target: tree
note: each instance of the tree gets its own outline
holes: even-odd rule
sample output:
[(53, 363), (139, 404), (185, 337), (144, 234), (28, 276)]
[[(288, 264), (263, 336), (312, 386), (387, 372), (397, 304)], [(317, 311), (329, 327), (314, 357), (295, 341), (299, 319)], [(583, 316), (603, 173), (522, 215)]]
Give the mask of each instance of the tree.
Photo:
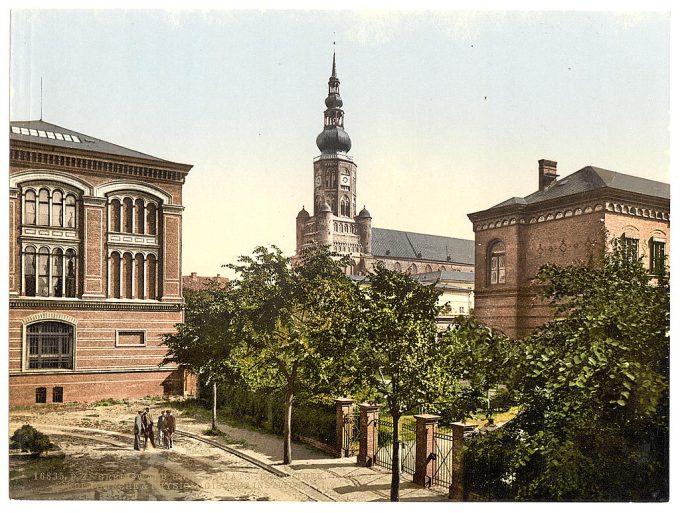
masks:
[(294, 401), (297, 397), (323, 393), (335, 393), (350, 383), (342, 377), (343, 357), (352, 347), (351, 341), (358, 335), (353, 312), (358, 306), (358, 288), (342, 271), (347, 264), (346, 259), (339, 258), (323, 246), (314, 246), (302, 251), (295, 265), (273, 245), (270, 249), (259, 247), (254, 250), (253, 256), (241, 256), (238, 264), (229, 266), (239, 275), (236, 285), (241, 301), (247, 350), (242, 361), (243, 375), (250, 387), (257, 390), (282, 392), (285, 400), (283, 463), (288, 465), (292, 460), (291, 429)]
[(164, 342), (168, 349), (162, 364), (176, 363), (182, 368), (194, 373), (213, 386), (212, 431), (216, 432), (217, 383), (228, 380), (235, 381), (240, 379), (240, 368), (237, 357), (242, 349), (242, 335), (239, 331), (240, 298), (231, 283), (221, 286), (213, 280), (205, 289), (185, 292), (185, 321), (176, 326), (177, 332), (164, 335)]
[(670, 295), (668, 275), (661, 275), (655, 284), (639, 261), (631, 257), (622, 244), (615, 244), (599, 265), (543, 266), (536, 279), (558, 310), (556, 319), (523, 341), (520, 350), (516, 383), (522, 408), (518, 416), (506, 426), (516, 443), (512, 450), (509, 474), (515, 475), (514, 498), (531, 500), (630, 501), (668, 500), (668, 442)]
[(24, 452), (29, 452), (36, 455), (55, 448), (55, 446), (50, 440), (48, 436), (37, 430), (29, 424), (25, 424), (20, 428), (16, 430), (10, 438), (10, 449), (18, 449)]
[(436, 318), (440, 310), (438, 299), (441, 293), (434, 285), (424, 286), (413, 280), (410, 275), (379, 266), (366, 277), (368, 286), (364, 289), (362, 319), (363, 343), (358, 347), (356, 360), (362, 369), (355, 376), (365, 381), (385, 403), (392, 419), (392, 476), (390, 497), (392, 501), (399, 501), (400, 468), (399, 462), (399, 421), (402, 415), (420, 406), (433, 402), (441, 393), (444, 376), (438, 349)]
[(445, 390), (442, 397), (443, 406), (441, 413), (449, 420), (460, 421), (481, 410), (486, 411), (488, 424), (493, 424), (493, 415), (496, 409), (494, 400), (507, 395), (505, 385), (510, 381), (512, 364), (515, 360), (516, 345), (508, 337), (488, 327), (472, 316), (460, 316), (455, 319), (440, 339), (440, 354), (446, 370)]

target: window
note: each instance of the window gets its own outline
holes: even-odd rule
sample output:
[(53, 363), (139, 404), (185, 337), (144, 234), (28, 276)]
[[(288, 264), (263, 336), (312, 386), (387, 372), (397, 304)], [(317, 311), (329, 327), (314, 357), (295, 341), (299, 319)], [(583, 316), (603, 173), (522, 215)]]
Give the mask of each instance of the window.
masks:
[(52, 261), (53, 259), (52, 270), (52, 296), (57, 297), (63, 297), (63, 251), (58, 248), (53, 252)]
[(55, 403), (63, 403), (63, 387), (54, 387), (53, 389), (52, 402)]
[(135, 232), (140, 234), (144, 234), (145, 230), (145, 212), (144, 201), (141, 199), (136, 199), (135, 204), (136, 228)]
[(665, 250), (666, 243), (662, 240), (653, 237), (650, 243), (650, 273), (659, 276), (664, 272), (666, 259)]
[(117, 298), (121, 298), (121, 282), (120, 278), (121, 276), (120, 272), (121, 268), (121, 259), (119, 253), (113, 253), (111, 256), (111, 271), (110, 277), (111, 289), (110, 296)]
[(110, 230), (114, 232), (121, 232), (121, 202), (117, 199), (111, 200), (110, 209)]
[(465, 308), (462, 306), (460, 306), (459, 309), (459, 313), (463, 314), (464, 312), (465, 314)]
[(635, 238), (627, 237), (624, 235), (621, 239), (622, 248), (624, 253), (626, 257), (632, 260), (638, 260), (639, 241)]
[(76, 285), (76, 252), (72, 249), (68, 249), (66, 252), (66, 271), (65, 275), (66, 289), (66, 297), (76, 297), (77, 290)]
[(123, 201), (123, 231), (126, 233), (132, 233), (133, 229), (133, 204), (132, 199), (126, 197)]
[(34, 401), (38, 404), (45, 404), (47, 401), (47, 389), (44, 387), (39, 387), (37, 388), (36, 389), (36, 401)]
[(72, 325), (55, 321), (47, 321), (28, 325), (26, 331), (26, 339), (28, 358), (28, 369), (73, 369), (73, 352), (74, 330)]
[(144, 273), (144, 256), (140, 253), (135, 256), (134, 263), (135, 267), (136, 287), (136, 297), (139, 299), (144, 299), (144, 284), (145, 280)]
[(25, 215), (24, 224), (32, 225), (36, 225), (36, 194), (33, 190), (28, 190), (25, 195)]
[(51, 226), (63, 226), (63, 194), (58, 190), (53, 192), (52, 197), (52, 211)]
[(505, 283), (506, 274), (505, 271), (505, 245), (499, 241), (493, 244), (490, 251), (489, 282), (491, 284), (501, 284)]
[(132, 255), (129, 253), (124, 253), (122, 260), (122, 284), (121, 297), (129, 299), (132, 299), (133, 273), (132, 269), (133, 261)]
[(49, 270), (50, 256), (48, 248), (42, 247), (38, 253), (38, 262), (37, 266), (38, 270), (37, 296), (49, 296)]
[(351, 216), (350, 215), (350, 205), (349, 198), (345, 197), (343, 197), (340, 204), (341, 206), (341, 215), (347, 217)]
[(27, 296), (36, 296), (36, 250), (32, 246), (25, 249), (24, 258), (24, 294)]
[(72, 195), (67, 195), (65, 203), (65, 222), (64, 226), (70, 228), (76, 228), (76, 198)]
[(152, 203), (147, 204), (146, 225), (146, 233), (150, 235), (156, 235), (157, 232), (156, 227), (156, 220), (157, 212), (156, 205)]
[(154, 255), (148, 255), (147, 260), (146, 273), (147, 271), (147, 292), (146, 296), (148, 300), (149, 299), (155, 300), (157, 297), (157, 278), (156, 280), (157, 266), (156, 259)]
[(394, 267), (394, 271), (396, 271), (400, 272), (402, 270), (401, 266), (399, 262), (395, 262)]
[(49, 223), (49, 191), (46, 189), (41, 189), (38, 196), (38, 209), (37, 224), (43, 226), (47, 226)]

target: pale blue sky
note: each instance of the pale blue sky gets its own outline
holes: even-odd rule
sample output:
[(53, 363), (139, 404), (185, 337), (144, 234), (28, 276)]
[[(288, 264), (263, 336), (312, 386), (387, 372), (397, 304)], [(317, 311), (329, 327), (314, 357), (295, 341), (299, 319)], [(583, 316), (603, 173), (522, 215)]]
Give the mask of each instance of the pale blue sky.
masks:
[(166, 159), (195, 165), (184, 188), (184, 271), (213, 275), (258, 244), (276, 244), (289, 254), (295, 250), (295, 217), (301, 206), (312, 204), (312, 158), (318, 154), (314, 139), (320, 131), (334, 39), (337, 43), (338, 70), (353, 154), (358, 165), (358, 204), (371, 210), (374, 226), (469, 238), (474, 236), (466, 214), (537, 189), (537, 159), (556, 159), (561, 177), (590, 164), (656, 180), (669, 181), (669, 14), (626, 14), (575, 12), (318, 12), (64, 11), (13, 11), (11, 23), (11, 120), (38, 119), (41, 75), (44, 81), (44, 120)]

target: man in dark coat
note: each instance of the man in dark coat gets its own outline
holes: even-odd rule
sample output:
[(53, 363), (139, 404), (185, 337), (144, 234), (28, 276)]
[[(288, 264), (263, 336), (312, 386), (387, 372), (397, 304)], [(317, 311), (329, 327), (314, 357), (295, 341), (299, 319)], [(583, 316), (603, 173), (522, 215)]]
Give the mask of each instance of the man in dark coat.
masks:
[(165, 412), (161, 412), (157, 420), (158, 440), (159, 446), (168, 448), (166, 433), (166, 427), (167, 429), (166, 423)]
[(146, 426), (145, 445), (145, 449), (147, 440), (151, 442), (152, 447), (155, 448), (154, 435), (154, 424), (152, 416), (149, 412), (149, 408), (146, 408)]
[(141, 436), (144, 431), (143, 416), (143, 411), (139, 410), (135, 418), (134, 425), (134, 450), (141, 450)]
[(166, 437), (169, 448), (172, 448), (173, 444), (173, 435), (176, 429), (176, 422), (174, 416), (170, 410), (166, 410), (165, 420), (166, 428)]

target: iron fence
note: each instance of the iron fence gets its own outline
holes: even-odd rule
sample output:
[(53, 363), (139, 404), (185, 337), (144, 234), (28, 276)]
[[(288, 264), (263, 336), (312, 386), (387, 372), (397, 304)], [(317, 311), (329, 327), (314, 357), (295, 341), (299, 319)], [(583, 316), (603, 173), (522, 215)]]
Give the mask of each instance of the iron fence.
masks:
[(400, 432), (401, 452), (401, 472), (413, 475), (415, 473), (416, 457), (416, 431), (414, 423), (402, 423)]
[(453, 435), (449, 432), (438, 431), (434, 434), (433, 445), (433, 471), (430, 486), (437, 488), (442, 488), (447, 490), (452, 483), (452, 465), (453, 443)]
[(377, 437), (378, 438), (377, 451), (375, 457), (375, 464), (388, 470), (392, 470), (392, 452), (393, 448), (392, 441), (392, 429), (393, 423), (391, 419), (379, 419), (376, 421)]

